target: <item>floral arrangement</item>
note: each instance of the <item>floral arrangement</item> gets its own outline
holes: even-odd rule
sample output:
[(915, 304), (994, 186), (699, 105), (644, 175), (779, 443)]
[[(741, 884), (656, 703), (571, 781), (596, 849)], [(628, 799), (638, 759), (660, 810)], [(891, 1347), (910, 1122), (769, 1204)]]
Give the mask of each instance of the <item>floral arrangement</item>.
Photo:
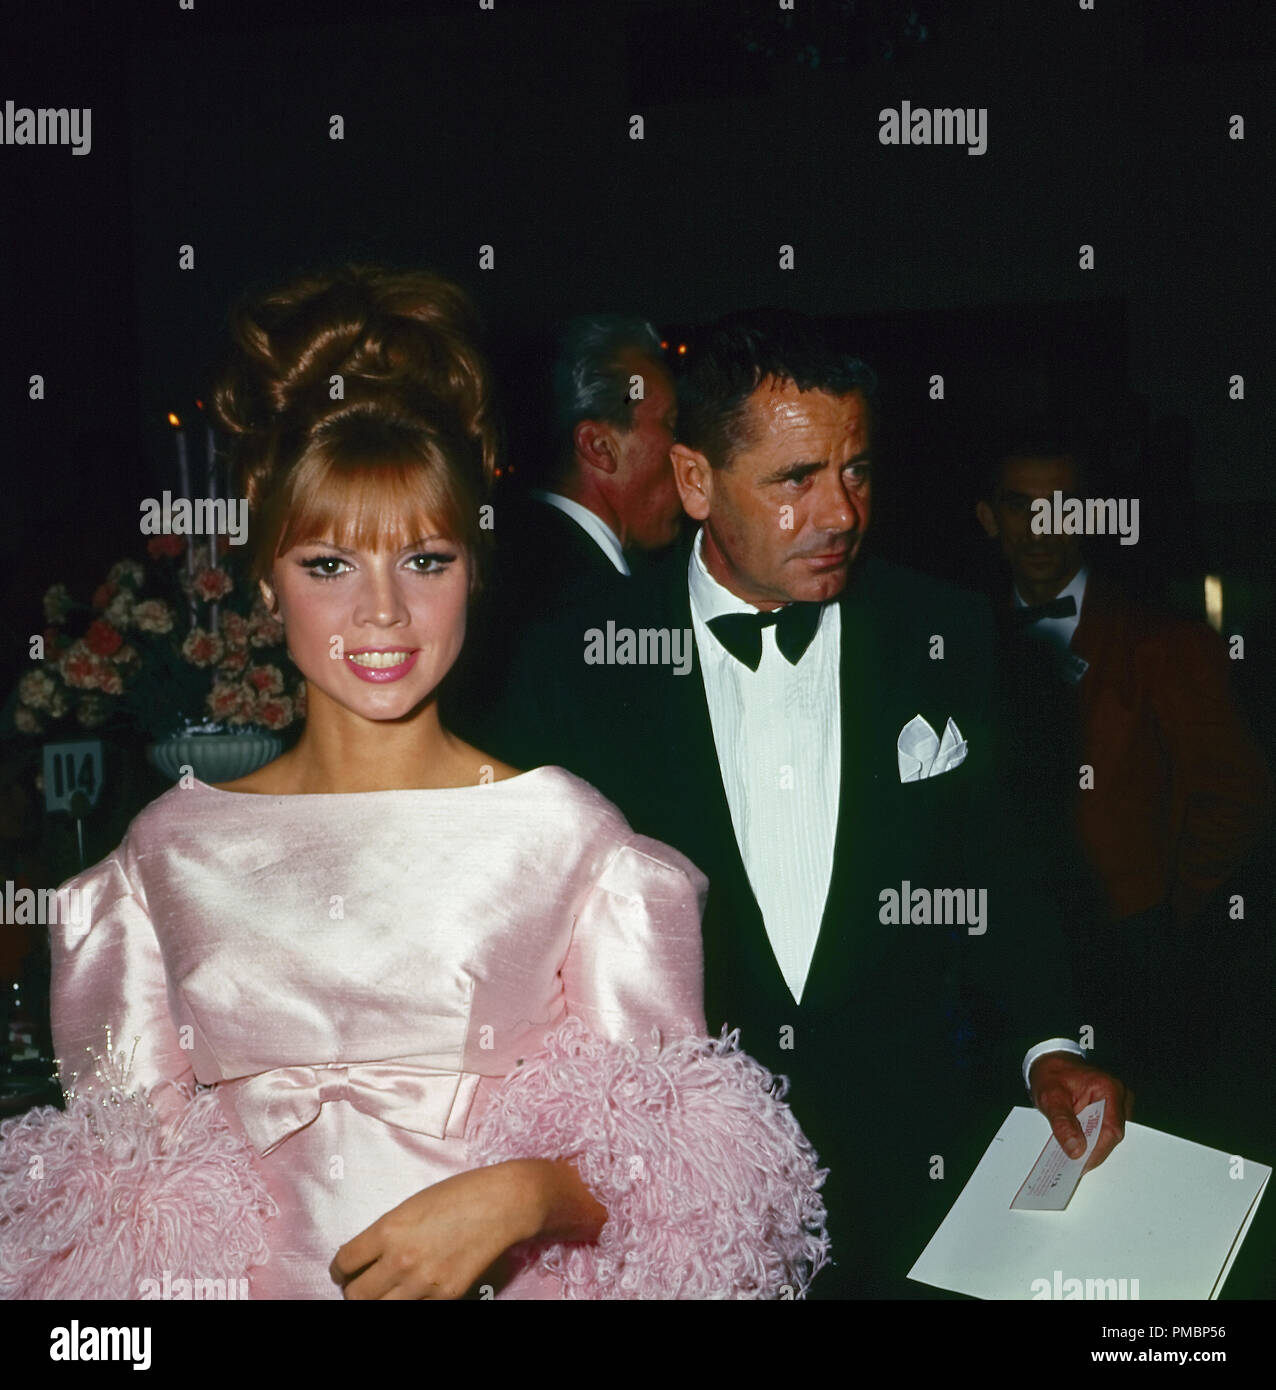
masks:
[[(154, 741), (180, 733), (282, 731), (305, 718), (305, 684), (286, 654), (282, 625), (267, 612), (256, 589), (234, 580), (208, 546), (177, 535), (159, 535), (147, 542), (148, 565), (126, 558), (114, 564), (88, 604), (77, 602), (64, 584), (55, 584), (44, 594), (44, 659), (20, 679), (9, 705), (13, 729), (37, 736), (71, 725), (86, 729), (141, 729)], [(178, 563), (193, 543), (186, 565)]]

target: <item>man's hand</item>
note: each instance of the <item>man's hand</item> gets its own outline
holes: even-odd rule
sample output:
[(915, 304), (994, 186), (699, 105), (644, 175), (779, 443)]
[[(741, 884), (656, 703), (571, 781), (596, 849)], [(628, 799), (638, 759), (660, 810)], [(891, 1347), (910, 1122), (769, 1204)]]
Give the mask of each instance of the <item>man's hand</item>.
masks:
[(1087, 1172), (1101, 1164), (1124, 1136), (1125, 1121), (1131, 1117), (1134, 1097), (1121, 1081), (1070, 1053), (1048, 1053), (1038, 1058), (1030, 1068), (1029, 1081), (1034, 1103), (1050, 1122), (1054, 1136), (1066, 1154), (1075, 1159), (1085, 1151), (1085, 1139), (1075, 1115), (1086, 1106), (1101, 1099), (1106, 1101), (1103, 1122), (1097, 1142), (1083, 1171)]

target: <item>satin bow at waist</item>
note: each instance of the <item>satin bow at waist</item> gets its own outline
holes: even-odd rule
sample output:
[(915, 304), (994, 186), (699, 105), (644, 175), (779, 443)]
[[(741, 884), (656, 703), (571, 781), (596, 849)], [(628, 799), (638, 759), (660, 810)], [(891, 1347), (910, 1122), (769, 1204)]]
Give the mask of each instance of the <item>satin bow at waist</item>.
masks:
[(236, 1115), (250, 1144), (262, 1156), (268, 1153), (290, 1135), (316, 1120), (324, 1103), (342, 1099), (361, 1112), (396, 1127), (440, 1139), (462, 1134), (479, 1080), (478, 1074), (434, 1069), (407, 1061), (280, 1067), (250, 1077), (219, 1083), (218, 1090)]

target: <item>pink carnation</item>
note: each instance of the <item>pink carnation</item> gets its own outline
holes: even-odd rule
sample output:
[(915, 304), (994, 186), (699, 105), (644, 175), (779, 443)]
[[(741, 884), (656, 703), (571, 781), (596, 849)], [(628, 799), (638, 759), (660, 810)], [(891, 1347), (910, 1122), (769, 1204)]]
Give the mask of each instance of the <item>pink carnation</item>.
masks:
[(249, 654), (246, 646), (228, 647), (218, 667), (219, 672), (228, 675), (240, 675), (248, 665), (249, 659)]
[(43, 732), (43, 726), (32, 710), (25, 706), (20, 705), (14, 711), (14, 723), (19, 732), (30, 734), (37, 734)]
[(253, 693), (237, 681), (220, 680), (215, 682), (207, 698), (207, 706), (214, 719), (220, 722), (233, 724), (247, 722), (246, 716), (253, 706)]
[(283, 678), (279, 668), (273, 665), (253, 666), (245, 675), (244, 680), (260, 695), (280, 693), (283, 689)]
[(109, 656), (118, 651), (123, 641), (121, 633), (102, 619), (96, 619), (87, 629), (84, 639), (86, 645), (93, 654), (100, 656)]
[(287, 727), (292, 721), (292, 702), (285, 697), (271, 696), (256, 705), (253, 721), (269, 729), (279, 730)]
[(55, 680), (45, 669), (38, 668), (23, 674), (18, 683), (18, 697), (23, 704), (33, 710), (50, 708), (57, 686)]
[(246, 647), (249, 639), (249, 623), (241, 614), (231, 612), (221, 616), (220, 633), (229, 652), (239, 647)]
[(200, 628), (193, 628), (184, 639), (182, 647), (182, 656), (192, 664), (199, 667), (209, 667), (217, 665), (222, 658), (224, 647), (220, 637)]
[(274, 646), (282, 642), (284, 635), (283, 624), (263, 611), (255, 614), (249, 619), (249, 636), (252, 647)]
[(123, 693), (124, 687), (122, 678), (115, 668), (104, 663), (104, 667), (99, 680), (99, 688), (105, 695), (118, 696)]
[(174, 612), (170, 605), (158, 599), (150, 599), (137, 604), (133, 612), (133, 621), (139, 631), (157, 634), (165, 634), (173, 630), (175, 618)]
[(59, 669), (66, 684), (74, 688), (91, 689), (96, 687), (97, 662), (82, 641), (78, 640), (73, 642), (60, 659)]
[(207, 602), (217, 601), (230, 593), (233, 588), (233, 582), (228, 574), (223, 570), (214, 568), (207, 568), (198, 572), (194, 579), (193, 588), (196, 596)]

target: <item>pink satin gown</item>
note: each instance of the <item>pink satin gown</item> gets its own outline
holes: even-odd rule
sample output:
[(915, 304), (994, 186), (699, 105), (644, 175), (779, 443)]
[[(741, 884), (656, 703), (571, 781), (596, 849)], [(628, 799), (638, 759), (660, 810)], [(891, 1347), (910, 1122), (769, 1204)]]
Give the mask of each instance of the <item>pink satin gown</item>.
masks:
[[(704, 1038), (699, 921), (707, 880), (676, 850), (633, 833), (619, 812), (584, 781), (549, 766), (500, 782), (456, 789), (280, 796), (224, 792), (201, 782), (171, 789), (143, 810), (113, 854), (63, 885), (92, 899), (81, 920), (52, 928), (54, 1042), (65, 1087), (92, 1095), (107, 1043), (132, 1059), (122, 1087), (169, 1126), (201, 1101), (228, 1141), (245, 1153), (274, 1205), (248, 1278), (254, 1299), (340, 1299), (328, 1268), (338, 1248), (416, 1191), (500, 1157), (570, 1154), (614, 1217), (600, 1249), (527, 1250), (495, 1297), (785, 1296), (772, 1288), (825, 1260), (815, 1158), (762, 1068)], [(729, 1124), (775, 1174), (761, 1178), (751, 1169), (719, 1174), (743, 1208), (788, 1206), (803, 1218), (786, 1236), (763, 1235), (780, 1255), (765, 1284), (660, 1283), (679, 1232), (644, 1227), (679, 1198), (649, 1181), (664, 1158), (653, 1097), (699, 1126), (721, 1110), (729, 1064), (737, 1069)], [(44, 1130), (5, 1128), (14, 1183), (27, 1146), (66, 1122), (51, 1110)], [(43, 1296), (66, 1285), (36, 1270), (31, 1241), (9, 1262), (26, 1260), (33, 1279), (7, 1296)], [(733, 1220), (720, 1193), (705, 1191), (701, 1214), (731, 1246)], [(139, 1298), (86, 1267), (73, 1291), (83, 1296)], [(41, 1200), (20, 1198), (27, 1227), (56, 1205), (58, 1174)], [(616, 1127), (613, 1100), (626, 1085), (634, 1093), (633, 1132)], [(204, 1219), (238, 1228), (215, 1184)], [(681, 1038), (683, 1051), (660, 1072), (653, 1049)], [(61, 1234), (72, 1259), (79, 1260), (84, 1236)], [(721, 1142), (703, 1155), (720, 1166)], [(566, 1041), (545, 1053), (551, 1031)]]

